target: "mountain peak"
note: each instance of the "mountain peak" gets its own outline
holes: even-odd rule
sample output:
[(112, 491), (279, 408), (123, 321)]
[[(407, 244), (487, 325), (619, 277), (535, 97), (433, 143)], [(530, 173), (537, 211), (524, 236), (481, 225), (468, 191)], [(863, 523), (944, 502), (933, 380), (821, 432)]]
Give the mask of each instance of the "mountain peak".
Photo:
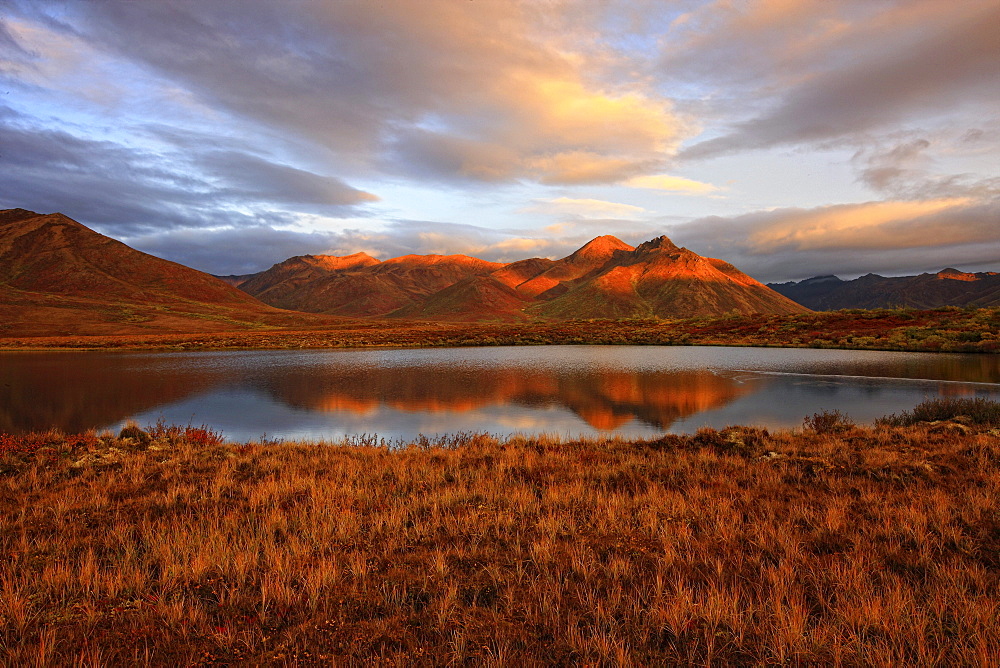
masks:
[(633, 247), (612, 235), (602, 235), (593, 239), (573, 253), (569, 258), (581, 258), (610, 257), (617, 250), (629, 251), (635, 250)]
[(962, 272), (953, 268), (945, 268), (936, 274), (937, 279), (947, 279), (972, 282), (980, 279), (973, 273)]
[(380, 261), (364, 252), (357, 252), (352, 254), (343, 256), (324, 255), (308, 256), (304, 256), (312, 259), (316, 265), (329, 271), (333, 271), (349, 269), (379, 264)]
[(653, 239), (640, 244), (636, 249), (637, 253), (642, 253), (660, 250), (671, 252), (679, 251), (681, 248), (677, 246), (665, 235), (662, 235)]

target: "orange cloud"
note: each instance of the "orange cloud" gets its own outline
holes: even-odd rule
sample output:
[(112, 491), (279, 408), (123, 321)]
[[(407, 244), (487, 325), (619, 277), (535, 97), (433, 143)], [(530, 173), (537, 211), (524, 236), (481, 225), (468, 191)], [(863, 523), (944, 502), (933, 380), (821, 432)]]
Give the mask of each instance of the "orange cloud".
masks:
[(562, 197), (540, 202), (521, 211), (545, 213), (560, 216), (573, 216), (585, 218), (632, 218), (647, 211), (642, 207), (626, 204), (601, 200), (584, 198), (578, 199)]
[(806, 211), (799, 211), (778, 219), (752, 233), (749, 237), (749, 244), (756, 252), (769, 252), (781, 249), (810, 250), (863, 247), (867, 249), (932, 246), (973, 242), (979, 235), (974, 227), (942, 224), (937, 215), (966, 208), (971, 201), (965, 198), (950, 198), (926, 201), (892, 201), (832, 206)]
[(635, 188), (643, 188), (682, 192), (692, 194), (700, 194), (713, 192), (719, 190), (717, 186), (680, 177), (661, 174), (659, 175), (646, 175), (634, 177), (625, 182), (624, 185)]
[(649, 167), (649, 160), (638, 160), (627, 157), (607, 156), (587, 151), (570, 151), (560, 153), (527, 158), (524, 165), (542, 184), (559, 185), (605, 183), (613, 183), (629, 177)]

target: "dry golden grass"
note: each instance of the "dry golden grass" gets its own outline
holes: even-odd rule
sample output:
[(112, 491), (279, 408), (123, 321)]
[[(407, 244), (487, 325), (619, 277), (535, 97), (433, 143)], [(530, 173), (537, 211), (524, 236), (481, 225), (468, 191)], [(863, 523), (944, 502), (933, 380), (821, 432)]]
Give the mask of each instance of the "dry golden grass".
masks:
[(385, 665), (643, 665), (710, 664), (990, 665), (1000, 656), (1000, 508), (1000, 430), (951, 422), (866, 428), (844, 424), (776, 434), (742, 427), (646, 442), (557, 440), (466, 435), (393, 449), (371, 444), (215, 443), (210, 431), (193, 430), (125, 431), (125, 437), (49, 434), (5, 439), (0, 472), (0, 662), (10, 665), (183, 665), (200, 663)]

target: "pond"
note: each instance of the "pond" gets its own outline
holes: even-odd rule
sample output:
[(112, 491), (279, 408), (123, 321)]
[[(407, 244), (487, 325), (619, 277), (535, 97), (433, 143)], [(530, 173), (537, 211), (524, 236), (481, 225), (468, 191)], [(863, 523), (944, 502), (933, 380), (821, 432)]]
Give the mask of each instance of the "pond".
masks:
[(800, 427), (804, 416), (837, 408), (861, 423), (910, 408), (925, 399), (948, 396), (1000, 398), (1000, 356), (770, 348), (624, 346), (533, 346), (515, 347), (153, 353), (0, 353), (0, 431), (18, 433), (55, 427), (67, 432), (118, 427), (124, 422), (209, 425), (237, 442), (271, 438), (331, 440), (350, 435), (369, 434), (394, 440), (464, 431), (582, 436), (654, 437), (666, 433), (695, 432), (699, 427), (750, 424), (769, 428)]

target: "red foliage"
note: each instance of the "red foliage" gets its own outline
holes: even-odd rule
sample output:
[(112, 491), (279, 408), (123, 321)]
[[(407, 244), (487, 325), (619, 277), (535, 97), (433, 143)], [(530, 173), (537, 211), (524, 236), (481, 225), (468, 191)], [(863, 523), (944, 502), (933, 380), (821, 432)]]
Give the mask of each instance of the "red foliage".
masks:
[(193, 445), (208, 446), (219, 445), (225, 441), (220, 433), (212, 430), (203, 425), (202, 427), (195, 427), (189, 426), (184, 429), (184, 440)]
[(0, 453), (23, 454), (28, 454), (33, 453), (42, 447), (52, 443), (52, 439), (50, 434), (44, 433), (34, 432), (22, 435), (0, 434)]

